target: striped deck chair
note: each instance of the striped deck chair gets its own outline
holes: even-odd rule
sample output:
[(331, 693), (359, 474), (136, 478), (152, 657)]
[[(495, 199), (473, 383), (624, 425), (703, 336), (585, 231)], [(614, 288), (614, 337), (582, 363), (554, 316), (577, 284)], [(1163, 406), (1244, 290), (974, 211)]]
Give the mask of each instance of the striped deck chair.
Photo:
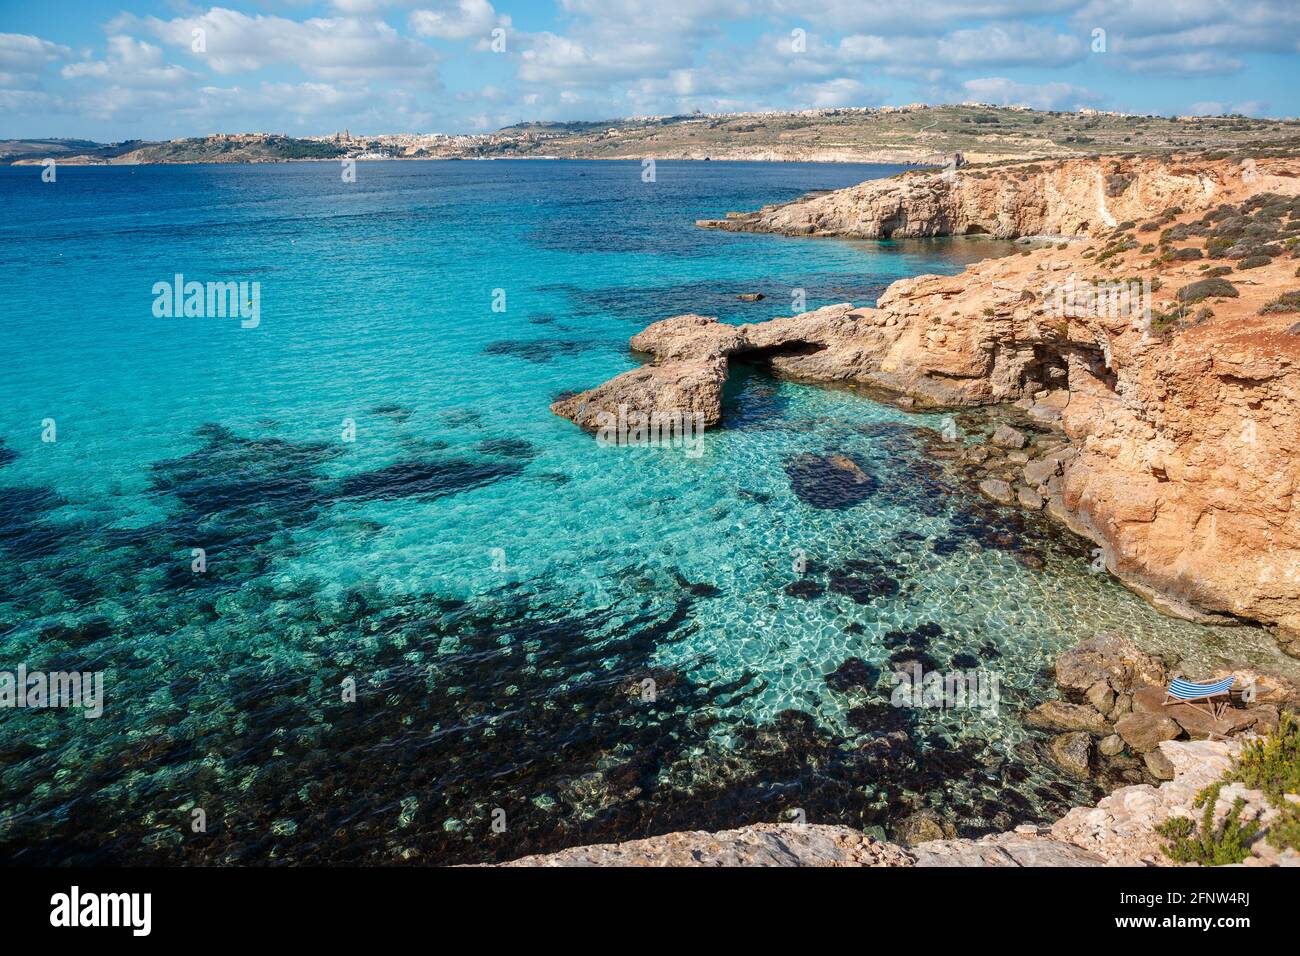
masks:
[(1186, 704), (1208, 714), (1216, 720), (1221, 719), (1231, 703), (1230, 691), (1235, 679), (1234, 675), (1213, 683), (1197, 683), (1176, 677), (1172, 681), (1167, 689), (1163, 705), (1178, 704)]

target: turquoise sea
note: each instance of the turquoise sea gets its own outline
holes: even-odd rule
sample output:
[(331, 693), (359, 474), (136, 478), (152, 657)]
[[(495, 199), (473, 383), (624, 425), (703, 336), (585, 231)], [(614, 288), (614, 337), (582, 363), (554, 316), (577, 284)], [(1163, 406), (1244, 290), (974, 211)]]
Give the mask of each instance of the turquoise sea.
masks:
[[(474, 862), (669, 831), (791, 819), (879, 828), (929, 806), (967, 835), (1050, 818), (1096, 793), (1056, 771), (1016, 713), (1051, 694), (1050, 661), (1060, 649), (1107, 628), (1194, 662), (1269, 655), (1258, 630), (1199, 627), (1165, 617), (1090, 566), (1089, 548), (1043, 521), (987, 505), (932, 455), (940, 416), (907, 413), (855, 393), (783, 383), (740, 368), (728, 386), (725, 428), (708, 434), (698, 458), (667, 449), (604, 448), (547, 409), (555, 398), (635, 366), (626, 341), (649, 322), (689, 310), (741, 323), (790, 314), (792, 289), (804, 289), (808, 308), (846, 300), (869, 305), (890, 281), (1014, 250), (983, 239), (868, 244), (699, 231), (693, 221), (898, 172), (885, 166), (660, 162), (649, 184), (638, 162), (362, 162), (350, 184), (335, 164), (60, 168), (52, 184), (34, 167), (0, 168), (0, 315), (0, 668), (104, 673), (104, 715), (91, 720), (70, 709), (0, 709), (0, 858), (19, 863), (309, 863)], [(909, 664), (998, 675), (999, 712), (890, 707), (889, 670)], [(154, 316), (154, 284), (186, 280), (259, 282), (258, 327), (231, 318)], [(870, 479), (847, 484), (829, 456), (851, 457)]]

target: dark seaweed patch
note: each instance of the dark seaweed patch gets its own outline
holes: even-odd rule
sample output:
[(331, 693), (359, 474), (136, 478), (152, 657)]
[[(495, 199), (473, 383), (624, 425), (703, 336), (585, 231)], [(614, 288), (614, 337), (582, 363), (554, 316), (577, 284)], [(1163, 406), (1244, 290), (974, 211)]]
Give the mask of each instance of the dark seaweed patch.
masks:
[(483, 417), (481, 412), (473, 409), (455, 409), (442, 413), (439, 417), (440, 422), (451, 427), (479, 426)]
[(490, 343), (484, 349), (484, 354), (516, 358), (536, 364), (548, 364), (557, 358), (580, 354), (603, 346), (599, 343), (587, 340), (552, 338), (532, 340), (503, 340)]
[(529, 460), (539, 455), (539, 449), (534, 445), (526, 440), (514, 438), (486, 439), (478, 443), (476, 447), (481, 454)]
[(13, 550), (27, 557), (34, 557), (58, 551), (62, 536), (58, 528), (46, 521), (48, 514), (65, 504), (62, 498), (49, 489), (26, 486), (0, 486), (0, 548)]
[(413, 408), (395, 403), (384, 403), (373, 407), (368, 410), (367, 414), (388, 418), (398, 423), (406, 423), (414, 414)]
[(413, 497), (433, 499), (473, 489), (515, 476), (522, 472), (522, 466), (513, 462), (490, 462), (459, 458), (449, 458), (444, 460), (399, 462), (382, 468), (350, 476), (340, 481), (337, 491), (341, 497), (371, 500)]
[(878, 489), (880, 483), (851, 456), (803, 454), (788, 459), (783, 466), (791, 484), (792, 489), (801, 500), (814, 508), (842, 510), (853, 507), (871, 498)]
[(901, 592), (901, 583), (887, 572), (893, 569), (893, 563), (888, 561), (868, 561), (855, 559), (848, 561), (841, 567), (830, 571), (828, 578), (830, 591), (850, 597), (856, 603), (864, 605), (869, 604), (877, 598), (895, 596)]
[(905, 648), (920, 650), (930, 647), (930, 643), (944, 635), (941, 626), (933, 622), (926, 622), (911, 630), (892, 630), (885, 633), (882, 639), (886, 647), (892, 649)]
[(679, 571), (673, 570), (672, 575), (678, 586), (694, 597), (703, 598), (714, 598), (722, 595), (722, 590), (713, 585), (704, 583), (694, 583), (685, 578)]
[(846, 693), (856, 688), (864, 689), (873, 687), (880, 676), (878, 669), (868, 664), (859, 657), (850, 657), (833, 671), (825, 676), (825, 682), (830, 689), (840, 693)]
[(805, 600), (813, 599), (821, 596), (824, 592), (824, 588), (816, 582), (808, 579), (802, 579), (786, 584), (783, 590), (787, 595)]

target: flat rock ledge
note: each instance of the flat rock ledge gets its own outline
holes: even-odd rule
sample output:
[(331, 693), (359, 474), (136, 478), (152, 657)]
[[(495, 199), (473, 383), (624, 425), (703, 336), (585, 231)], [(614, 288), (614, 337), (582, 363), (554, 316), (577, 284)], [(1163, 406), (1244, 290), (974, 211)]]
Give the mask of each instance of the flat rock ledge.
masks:
[(528, 856), (502, 865), (507, 866), (644, 866), (648, 867), (813, 866), (911, 866), (914, 858), (905, 850), (895, 844), (878, 841), (851, 828), (840, 826), (790, 824), (759, 824), (721, 832), (689, 831), (625, 842), (577, 847), (550, 854)]

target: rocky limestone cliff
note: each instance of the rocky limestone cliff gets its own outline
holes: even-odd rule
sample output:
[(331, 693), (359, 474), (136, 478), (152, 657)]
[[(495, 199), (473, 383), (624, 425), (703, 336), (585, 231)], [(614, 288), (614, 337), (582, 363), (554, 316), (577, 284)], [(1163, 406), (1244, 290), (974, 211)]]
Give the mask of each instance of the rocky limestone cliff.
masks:
[(1225, 189), (1241, 172), (1230, 163), (1185, 165), (1171, 159), (1107, 157), (1047, 162), (1019, 162), (991, 169), (956, 169), (941, 173), (917, 171), (764, 208), (754, 213), (730, 213), (724, 220), (699, 220), (701, 226), (726, 230), (875, 239), (984, 234), (1000, 239), (1034, 235), (1083, 236), (1176, 205), (1194, 209)]
[[(719, 422), (727, 365), (734, 358), (759, 363), (776, 375), (803, 381), (862, 384), (935, 407), (1017, 403), (1058, 422), (1071, 441), (1048, 499), (1051, 513), (1102, 547), (1108, 569), (1166, 610), (1195, 619), (1240, 618), (1272, 625), (1288, 652), (1300, 655), (1300, 513), (1293, 503), (1300, 478), (1300, 286), (1295, 255), (1300, 227), (1300, 163), (1293, 159), (1211, 160), (1169, 158), (1077, 160), (943, 174), (917, 174), (871, 183), (728, 220), (722, 228), (849, 236), (926, 235), (980, 231), (1000, 236), (1051, 233), (1076, 237), (974, 265), (957, 276), (920, 276), (891, 284), (873, 309), (841, 305), (764, 323), (732, 327), (695, 314), (659, 321), (631, 340), (654, 363), (554, 405), (554, 411), (593, 431), (595, 412), (618, 407), (705, 409), (708, 424)], [(1132, 287), (1147, 309), (1074, 296), (1067, 291), (1103, 287)]]

